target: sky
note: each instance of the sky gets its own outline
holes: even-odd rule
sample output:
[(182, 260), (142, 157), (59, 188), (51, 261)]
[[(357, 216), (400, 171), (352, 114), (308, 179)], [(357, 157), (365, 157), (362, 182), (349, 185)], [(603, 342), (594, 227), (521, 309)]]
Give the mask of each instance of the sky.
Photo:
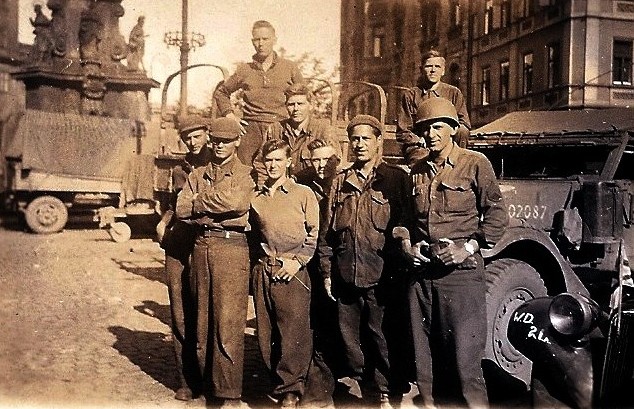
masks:
[[(250, 60), (253, 50), (250, 40), (252, 23), (261, 19), (270, 21), (277, 29), (277, 48), (284, 47), (290, 55), (300, 55), (306, 52), (323, 59), (326, 67), (331, 68), (339, 63), (340, 0), (188, 0), (189, 30), (203, 34), (207, 44), (190, 53), (189, 64), (206, 63), (224, 66), (232, 73), (236, 63)], [(122, 5), (126, 13), (120, 20), (120, 32), (127, 39), (130, 31), (141, 14), (145, 16), (146, 47), (144, 61), (147, 74), (162, 84), (167, 76), (180, 68), (178, 47), (167, 47), (163, 41), (165, 31), (181, 31), (181, 0), (123, 0)], [(210, 68), (199, 68), (188, 71), (188, 100), (190, 104), (201, 105), (207, 100), (216, 84), (221, 78), (220, 71)], [(29, 18), (33, 16), (33, 4), (46, 4), (46, 0), (19, 0), (20, 4), (20, 42), (32, 43), (33, 36)], [(179, 96), (180, 83), (176, 78), (169, 86), (169, 101), (176, 101)], [(160, 89), (150, 92), (150, 101), (160, 102)]]

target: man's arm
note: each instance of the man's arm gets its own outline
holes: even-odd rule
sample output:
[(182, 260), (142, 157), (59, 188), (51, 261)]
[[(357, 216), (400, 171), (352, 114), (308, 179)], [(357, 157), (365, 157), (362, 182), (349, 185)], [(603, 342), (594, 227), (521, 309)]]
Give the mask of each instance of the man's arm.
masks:
[(215, 185), (206, 187), (193, 199), (193, 209), (194, 213), (203, 213), (224, 214), (230, 216), (239, 216), (244, 214), (249, 210), (250, 202), (255, 185), (253, 180), (249, 172), (241, 172), (234, 175), (229, 185), (222, 183)]
[(183, 186), (181, 191), (178, 193), (175, 212), (177, 217), (181, 219), (187, 218), (191, 218), (194, 214), (193, 207), (193, 202), (196, 197), (197, 185), (196, 172), (194, 171), (188, 175), (187, 180)]
[(332, 228), (334, 206), (338, 183), (336, 178), (328, 192), (327, 203), (324, 213), (324, 219), (320, 224), (317, 246), (317, 254), (319, 258), (320, 266), (320, 273), (324, 279), (330, 279), (331, 273), (331, 267), (333, 252), (330, 241), (333, 233)]
[(242, 75), (242, 66), (238, 66), (235, 73), (219, 84), (214, 93), (213, 97), (217, 105), (219, 114), (223, 116), (233, 113), (233, 109), (230, 98), (232, 93), (233, 93), (242, 87), (243, 82)]
[(478, 164), (478, 169), (476, 174), (477, 196), (479, 211), (481, 215), (481, 220), (478, 231), (471, 238), (477, 240), (478, 244), (481, 248), (491, 248), (502, 236), (509, 222), (507, 209), (502, 196), (499, 185), (495, 176), (491, 163), (483, 156)]

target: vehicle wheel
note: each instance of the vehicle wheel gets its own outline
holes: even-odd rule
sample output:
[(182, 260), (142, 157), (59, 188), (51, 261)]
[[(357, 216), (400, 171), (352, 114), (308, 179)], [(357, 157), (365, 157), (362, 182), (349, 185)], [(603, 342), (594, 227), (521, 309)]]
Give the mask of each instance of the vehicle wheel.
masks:
[(111, 225), (108, 231), (113, 241), (120, 243), (128, 241), (131, 237), (131, 229), (127, 223), (121, 222), (116, 222)]
[(48, 234), (57, 232), (62, 230), (68, 221), (68, 210), (66, 206), (58, 197), (48, 196), (40, 196), (31, 201), (27, 206), (25, 210), (25, 220), (28, 227), (34, 232), (40, 234)]
[(486, 300), (488, 328), (487, 333), (487, 341), (485, 351), (485, 358), (492, 360), (504, 371), (528, 384), (530, 382), (532, 363), (522, 354), (513, 347), (508, 339), (507, 330), (513, 313), (520, 305), (529, 300), (547, 295), (547, 290), (543, 281), (536, 270), (530, 265), (522, 261), (513, 259), (500, 259), (489, 264), (486, 269), (486, 279), (487, 289)]

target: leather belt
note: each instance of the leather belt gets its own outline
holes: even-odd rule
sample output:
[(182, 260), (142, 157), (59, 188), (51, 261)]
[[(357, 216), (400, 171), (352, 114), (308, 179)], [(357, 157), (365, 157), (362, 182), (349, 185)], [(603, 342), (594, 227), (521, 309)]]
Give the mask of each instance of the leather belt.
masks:
[(202, 226), (199, 231), (199, 236), (207, 238), (207, 237), (211, 237), (226, 238), (226, 239), (244, 237), (244, 231), (233, 230), (217, 229), (213, 229)]

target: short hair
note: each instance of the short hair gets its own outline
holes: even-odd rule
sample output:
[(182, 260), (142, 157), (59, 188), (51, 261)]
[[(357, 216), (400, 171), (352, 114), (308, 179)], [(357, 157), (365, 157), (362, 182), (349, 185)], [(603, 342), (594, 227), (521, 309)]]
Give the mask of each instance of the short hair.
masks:
[(442, 58), (442, 59), (444, 63), (445, 59), (443, 55), (438, 51), (433, 49), (430, 49), (430, 50), (423, 54), (421, 58), (421, 60), (423, 63), (427, 60), (431, 58)]
[(275, 29), (271, 23), (265, 20), (258, 20), (253, 24), (252, 31), (261, 28), (268, 28), (272, 30), (275, 35)]
[(261, 152), (262, 160), (267, 155), (276, 150), (282, 149), (285, 153), (288, 158), (292, 157), (291, 156), (291, 149), (289, 144), (285, 141), (281, 139), (271, 139), (265, 142), (264, 142), (261, 148)]
[(307, 146), (308, 150), (312, 152), (313, 151), (320, 148), (331, 147), (336, 150), (335, 142), (329, 139), (322, 139), (318, 138), (311, 141), (307, 144)]
[(306, 96), (308, 102), (312, 102), (313, 94), (310, 88), (303, 82), (298, 82), (300, 83), (295, 83), (289, 86), (284, 92), (285, 97), (287, 102), (290, 97), (295, 96)]

